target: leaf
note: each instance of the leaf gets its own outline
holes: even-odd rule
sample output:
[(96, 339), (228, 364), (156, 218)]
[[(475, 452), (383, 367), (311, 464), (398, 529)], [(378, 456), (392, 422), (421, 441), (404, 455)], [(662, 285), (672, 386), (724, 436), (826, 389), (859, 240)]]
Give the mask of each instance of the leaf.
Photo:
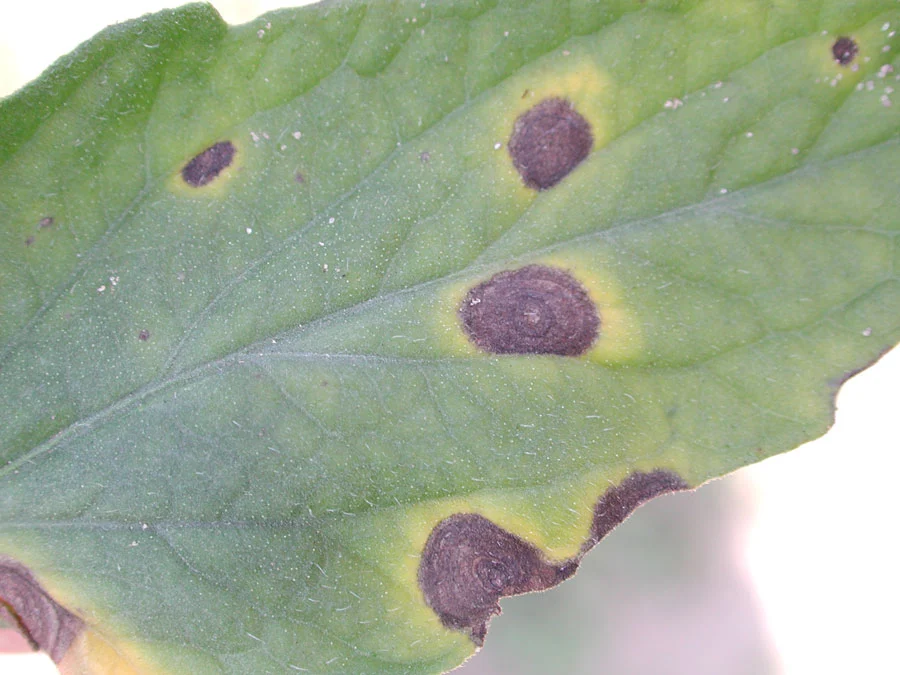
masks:
[[(646, 497), (696, 485), (825, 433), (840, 384), (900, 340), (900, 292), (895, 275), (900, 156), (894, 31), (900, 12), (895, 2), (718, 2), (334, 3), (281, 11), (229, 29), (209, 6), (193, 5), (109, 28), (0, 105), (0, 407), (0, 587), (33, 637), (47, 630), (73, 673), (119, 667), (141, 672), (429, 673), (453, 667), (476, 649), (499, 595), (545, 588), (572, 574), (587, 550)], [(66, 650), (42, 609), (52, 597), (59, 624), (81, 623)]]

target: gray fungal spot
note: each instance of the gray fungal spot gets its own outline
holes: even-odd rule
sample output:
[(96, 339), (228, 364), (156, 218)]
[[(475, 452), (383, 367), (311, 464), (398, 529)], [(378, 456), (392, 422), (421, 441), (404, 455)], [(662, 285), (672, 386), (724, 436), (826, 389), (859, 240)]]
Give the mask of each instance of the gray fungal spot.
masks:
[(543, 101), (524, 113), (516, 121), (507, 147), (514, 165), (528, 187), (538, 190), (546, 190), (556, 185), (587, 157), (593, 145), (593, 135), (589, 122), (573, 108), (570, 102), (560, 98), (551, 98)]
[(482, 646), (490, 619), (501, 612), (498, 601), (501, 597), (548, 589), (569, 577), (577, 570), (578, 561), (568, 561), (561, 564), (547, 563), (538, 549), (478, 514), (454, 514), (439, 523), (433, 530), (425, 546), (419, 568), (418, 581), (427, 603), (438, 615), (445, 626), (468, 632), (475, 644)]
[(597, 310), (584, 287), (569, 273), (558, 268), (536, 265), (530, 265), (516, 270), (501, 272), (470, 290), (459, 307), (459, 315), (466, 334), (481, 350), (498, 354), (552, 354), (566, 356), (578, 356), (588, 350), (598, 336), (600, 321)]
[(832, 53), (834, 60), (843, 66), (849, 65), (854, 59), (858, 53), (859, 49), (857, 43), (849, 37), (842, 36), (835, 41), (832, 47)]
[(193, 187), (201, 187), (211, 182), (226, 168), (231, 165), (236, 153), (236, 147), (229, 141), (222, 141), (211, 146), (191, 159), (183, 168), (181, 172), (183, 180)]
[(81, 620), (59, 605), (46, 593), (26, 567), (7, 558), (0, 558), (0, 608), (5, 608), (19, 628), (35, 649), (45, 651), (56, 663), (60, 662), (71, 644), (84, 627)]

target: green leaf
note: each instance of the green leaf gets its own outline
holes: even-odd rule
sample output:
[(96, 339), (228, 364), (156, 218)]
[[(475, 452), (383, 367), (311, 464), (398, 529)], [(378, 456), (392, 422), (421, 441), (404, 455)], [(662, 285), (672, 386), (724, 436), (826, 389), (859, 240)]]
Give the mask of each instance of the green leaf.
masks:
[(41, 622), (48, 596), (83, 626), (75, 636), (50, 635), (66, 666), (97, 673), (114, 665), (140, 672), (430, 673), (450, 669), (475, 650), (498, 595), (546, 588), (571, 574), (586, 551), (641, 501), (661, 492), (693, 486), (821, 435), (830, 426), (838, 386), (900, 340), (897, 231), (900, 227), (900, 105), (895, 105), (897, 2), (716, 2), (334, 3), (272, 13), (244, 26), (227, 27), (209, 6), (194, 5), (108, 28), (0, 106), (0, 590), (27, 587), (19, 618)]

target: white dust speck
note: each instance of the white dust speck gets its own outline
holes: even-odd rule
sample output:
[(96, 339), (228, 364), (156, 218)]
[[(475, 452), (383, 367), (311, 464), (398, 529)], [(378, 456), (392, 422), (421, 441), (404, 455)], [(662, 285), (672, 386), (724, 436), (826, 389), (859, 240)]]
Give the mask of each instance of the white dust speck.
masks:
[(883, 24), (881, 28), (882, 31), (888, 31), (890, 28), (890, 23), (887, 23), (887, 22)]
[(723, 100), (723, 102), (727, 103), (729, 101), (730, 97), (724, 97)]
[(884, 45), (881, 50), (884, 53), (886, 53), (890, 51), (891, 47), (890, 45)]
[(334, 217), (330, 217), (328, 221), (329, 224), (333, 224), (335, 222), (335, 218)]
[(881, 102), (884, 107), (890, 107), (892, 106), (892, 102), (888, 95), (882, 95), (880, 99)]
[(504, 31), (504, 37), (508, 37), (510, 33), (508, 32), (510, 31)]
[(672, 99), (668, 99), (664, 104), (664, 108), (673, 110), (678, 108), (685, 104), (683, 102), (680, 98), (674, 98)]
[(569, 56), (571, 53), (568, 49), (562, 51), (562, 55), (565, 56)]
[(498, 142), (493, 145), (495, 150), (499, 150), (502, 146), (502, 143)]
[(251, 131), (250, 134), (252, 139), (254, 143), (258, 143), (260, 139), (258, 135), (255, 132)]
[(795, 148), (791, 148), (791, 154), (794, 155), (798, 155), (800, 151), (799, 148), (793, 147)]
[(323, 272), (328, 272), (329, 267), (327, 263), (325, 264), (323, 264), (322, 269), (323, 267)]
[(873, 332), (871, 327), (867, 327), (862, 331), (862, 335), (866, 337), (867, 337), (871, 336)]
[(753, 132), (751, 131), (749, 131), (745, 133), (746, 138), (752, 138), (753, 136)]
[(298, 140), (302, 137), (302, 133), (299, 131), (294, 131), (292, 134), (293, 138)]
[(287, 149), (287, 145), (282, 144), (280, 147), (281, 152), (282, 151), (285, 151)]
[(727, 194), (728, 190), (727, 188), (721, 188), (719, 191), (720, 194)]
[(252, 234), (253, 231), (251, 227), (246, 227), (245, 230), (248, 235)]
[(106, 285), (102, 285), (97, 288), (97, 292), (99, 293), (103, 293), (106, 289), (107, 288)]
[(325, 243), (321, 241), (319, 241), (318, 244), (320, 247), (324, 247), (325, 245)]
[(720, 80), (713, 85), (714, 89), (720, 89), (723, 85), (723, 84)]
[(257, 35), (259, 39), (263, 39), (265, 36), (265, 31), (264, 29), (260, 29), (257, 31)]

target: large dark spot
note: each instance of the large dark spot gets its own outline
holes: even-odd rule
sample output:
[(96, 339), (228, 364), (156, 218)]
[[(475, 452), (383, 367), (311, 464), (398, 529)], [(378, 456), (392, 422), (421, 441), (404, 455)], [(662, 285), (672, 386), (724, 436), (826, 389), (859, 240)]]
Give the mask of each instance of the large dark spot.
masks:
[(11, 618), (35, 649), (45, 651), (57, 663), (62, 659), (72, 642), (82, 629), (82, 622), (52, 599), (37, 582), (29, 570), (20, 564), (5, 558), (0, 558), (0, 610), (0, 614), (5, 614)]
[(663, 494), (688, 489), (688, 485), (675, 473), (660, 469), (649, 472), (635, 472), (631, 474), (617, 486), (610, 487), (595, 505), (591, 537), (586, 548), (589, 548), (598, 542), (623, 521), (638, 507), (650, 499)]
[(586, 351), (597, 337), (600, 321), (596, 308), (583, 286), (567, 272), (556, 268), (536, 265), (531, 265), (515, 270), (501, 272), (470, 290), (459, 308), (459, 314), (466, 333), (478, 347), (488, 352), (502, 354), (552, 354), (576, 357)]
[(539, 190), (545, 190), (557, 184), (588, 156), (593, 144), (593, 137), (590, 125), (585, 118), (576, 111), (568, 101), (558, 98), (552, 98), (543, 101), (524, 113), (516, 120), (508, 145), (508, 149), (514, 165), (528, 187)]
[(200, 187), (209, 183), (218, 176), (220, 172), (226, 168), (232, 163), (236, 150), (235, 146), (229, 141), (223, 141), (217, 143), (195, 156), (182, 170), (182, 176), (185, 182), (194, 187)]
[(500, 612), (498, 601), (500, 597), (548, 589), (571, 576), (577, 570), (578, 560), (568, 561), (558, 565), (546, 562), (536, 548), (478, 514), (455, 514), (440, 522), (433, 530), (425, 546), (419, 567), (418, 580), (428, 605), (436, 612), (445, 626), (469, 632), (473, 641), (479, 646), (483, 643), (489, 620)]
[(832, 47), (833, 58), (841, 65), (845, 66), (850, 64), (854, 59), (858, 53), (858, 46), (854, 40), (849, 37), (843, 36), (836, 40)]

